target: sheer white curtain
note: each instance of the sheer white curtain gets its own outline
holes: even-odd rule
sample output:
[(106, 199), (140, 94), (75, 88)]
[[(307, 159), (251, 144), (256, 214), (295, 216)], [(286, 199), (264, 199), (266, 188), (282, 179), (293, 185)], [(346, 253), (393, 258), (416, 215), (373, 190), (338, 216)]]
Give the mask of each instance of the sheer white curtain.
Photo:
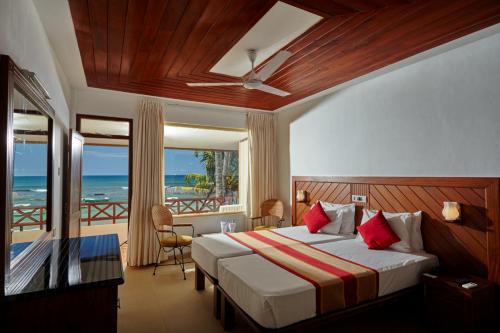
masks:
[(127, 263), (131, 266), (140, 266), (155, 263), (155, 256), (158, 250), (158, 244), (154, 231), (151, 214), (151, 206), (164, 203), (164, 118), (163, 114), (164, 106), (160, 101), (145, 99), (140, 102), (138, 113), (138, 120), (134, 137), (133, 164), (133, 182), (130, 220), (128, 242), (128, 254)]
[(260, 204), (264, 201), (268, 199), (276, 198), (277, 190), (277, 155), (275, 125), (275, 120), (274, 115), (261, 113), (248, 113), (248, 123), (249, 165), (249, 211), (246, 213), (251, 217), (260, 216)]

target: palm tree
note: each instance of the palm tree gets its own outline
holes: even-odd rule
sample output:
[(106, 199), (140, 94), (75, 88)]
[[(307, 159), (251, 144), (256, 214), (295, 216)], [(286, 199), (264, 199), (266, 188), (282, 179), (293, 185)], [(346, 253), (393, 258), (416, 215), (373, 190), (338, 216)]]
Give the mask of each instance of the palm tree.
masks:
[(238, 156), (237, 152), (229, 151), (195, 151), (194, 154), (205, 167), (206, 175), (198, 174), (188, 174), (185, 179), (186, 183), (194, 186), (195, 190), (207, 193), (207, 199), (211, 196), (214, 191), (217, 198), (227, 197), (228, 192), (234, 192), (238, 190)]
[(205, 164), (206, 173), (210, 182), (215, 182), (215, 152), (213, 151), (195, 151), (194, 153), (195, 157), (199, 159), (201, 163)]
[(217, 199), (218, 198), (223, 197), (225, 193), (224, 194), (223, 181), (223, 172), (224, 156), (224, 152), (220, 151), (215, 151), (215, 185), (216, 191), (215, 191)]

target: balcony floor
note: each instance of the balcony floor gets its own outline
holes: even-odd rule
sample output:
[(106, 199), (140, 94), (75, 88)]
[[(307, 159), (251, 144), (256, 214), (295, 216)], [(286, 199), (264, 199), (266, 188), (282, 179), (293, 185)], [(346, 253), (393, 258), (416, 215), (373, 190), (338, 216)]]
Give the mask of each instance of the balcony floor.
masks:
[[(107, 224), (101, 225), (81, 226), (81, 236), (90, 236), (97, 235), (110, 234), (117, 233), (121, 244), (127, 240), (127, 223), (118, 223), (116, 224)], [(39, 230), (26, 230), (21, 232), (18, 231), (13, 233), (12, 237), (13, 243), (31, 242), (38, 238), (43, 231)]]

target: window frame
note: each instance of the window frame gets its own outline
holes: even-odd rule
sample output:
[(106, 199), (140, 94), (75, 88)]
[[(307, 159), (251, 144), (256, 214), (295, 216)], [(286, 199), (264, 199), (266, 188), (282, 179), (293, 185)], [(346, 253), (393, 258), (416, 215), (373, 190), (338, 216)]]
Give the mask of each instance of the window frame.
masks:
[[(131, 213), (132, 205), (132, 198), (133, 190), (132, 192), (133, 184), (133, 159), (134, 155), (133, 146), (133, 119), (130, 118), (105, 116), (85, 114), (76, 114), (76, 130), (79, 134), (85, 138), (92, 138), (115, 139), (128, 140), (128, 213), (127, 224), (129, 225)], [(80, 132), (82, 120), (86, 119), (99, 120), (105, 121), (116, 122), (129, 122), (129, 132), (127, 136), (119, 135), (105, 135), (90, 133)], [(90, 144), (88, 145), (98, 146), (98, 144)], [(101, 146), (107, 146), (106, 144)], [(83, 183), (82, 186), (83, 189)]]

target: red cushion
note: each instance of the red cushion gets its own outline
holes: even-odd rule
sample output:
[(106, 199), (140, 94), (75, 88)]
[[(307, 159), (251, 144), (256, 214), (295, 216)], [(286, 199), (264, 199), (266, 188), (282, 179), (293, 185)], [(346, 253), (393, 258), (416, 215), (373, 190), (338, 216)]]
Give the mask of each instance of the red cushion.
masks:
[(400, 241), (400, 239), (395, 233), (392, 229), (382, 213), (382, 211), (378, 211), (376, 215), (371, 218), (365, 223), (357, 227), (358, 232), (362, 235), (364, 241), (368, 246), (369, 249), (373, 249), (382, 250), (387, 248), (393, 244)]
[(330, 219), (324, 211), (319, 201), (302, 217), (310, 233), (317, 233), (320, 229), (332, 221)]

